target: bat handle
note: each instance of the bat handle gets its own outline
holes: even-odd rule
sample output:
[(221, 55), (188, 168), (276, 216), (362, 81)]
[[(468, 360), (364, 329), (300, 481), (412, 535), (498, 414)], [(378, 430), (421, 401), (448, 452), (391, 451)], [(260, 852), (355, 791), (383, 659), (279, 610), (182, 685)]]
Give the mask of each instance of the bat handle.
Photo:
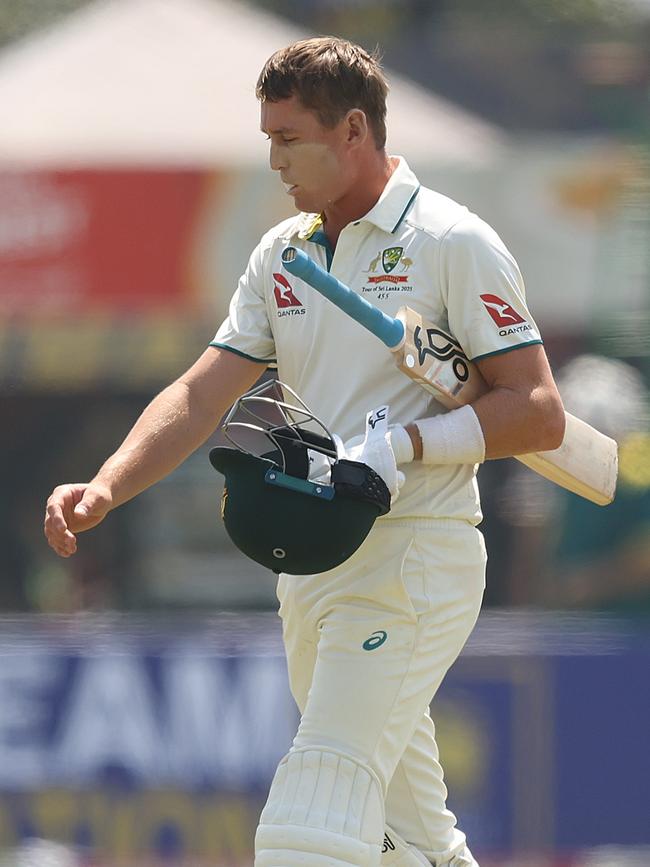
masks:
[(391, 317), (358, 295), (311, 259), (304, 251), (290, 246), (285, 249), (282, 255), (282, 262), (285, 269), (308, 284), (381, 340), (388, 347), (393, 350), (400, 345), (404, 337), (404, 324), (399, 320)]

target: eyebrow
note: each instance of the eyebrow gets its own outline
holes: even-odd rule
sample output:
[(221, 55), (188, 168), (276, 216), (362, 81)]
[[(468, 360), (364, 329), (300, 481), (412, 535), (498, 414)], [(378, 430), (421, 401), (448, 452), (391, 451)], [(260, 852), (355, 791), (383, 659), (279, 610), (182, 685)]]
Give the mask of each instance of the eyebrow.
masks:
[(283, 127), (271, 130), (268, 130), (263, 127), (260, 127), (260, 131), (266, 134), (283, 134), (289, 132), (296, 132), (295, 128)]

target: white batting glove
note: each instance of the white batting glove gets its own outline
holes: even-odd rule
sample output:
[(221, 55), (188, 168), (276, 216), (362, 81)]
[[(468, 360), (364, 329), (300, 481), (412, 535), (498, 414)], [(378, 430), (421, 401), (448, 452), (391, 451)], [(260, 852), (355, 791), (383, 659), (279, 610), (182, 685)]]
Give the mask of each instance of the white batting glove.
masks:
[[(410, 436), (404, 427), (398, 424), (388, 426), (388, 438), (396, 460), (397, 465), (408, 463), (414, 461), (414, 453), (413, 444)], [(364, 435), (358, 435), (349, 439), (344, 445), (336, 434), (333, 438), (337, 441), (338, 453), (338, 458), (346, 457), (345, 450), (354, 448), (360, 446), (364, 440)]]
[(347, 441), (344, 446), (345, 458), (363, 463), (371, 467), (385, 482), (391, 495), (391, 503), (395, 503), (399, 495), (399, 490), (405, 480), (405, 475), (397, 469), (397, 462), (395, 453), (391, 444), (391, 437), (388, 430), (388, 420), (389, 406), (382, 406), (368, 413), (366, 417), (366, 428), (365, 435), (361, 440), (357, 437)]

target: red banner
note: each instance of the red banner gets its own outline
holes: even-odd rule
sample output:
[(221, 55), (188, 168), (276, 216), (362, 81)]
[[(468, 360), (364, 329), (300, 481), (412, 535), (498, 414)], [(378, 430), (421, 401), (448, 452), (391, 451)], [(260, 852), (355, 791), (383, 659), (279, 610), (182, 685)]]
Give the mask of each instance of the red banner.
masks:
[(399, 283), (405, 283), (408, 279), (408, 275), (403, 275), (381, 274), (381, 275), (369, 277), (368, 280), (369, 283), (373, 283), (388, 282), (396, 284)]
[(0, 172), (0, 315), (36, 316), (77, 314), (192, 310), (197, 304), (189, 278), (192, 238), (208, 176), (206, 172), (194, 170), (80, 170), (70, 171)]

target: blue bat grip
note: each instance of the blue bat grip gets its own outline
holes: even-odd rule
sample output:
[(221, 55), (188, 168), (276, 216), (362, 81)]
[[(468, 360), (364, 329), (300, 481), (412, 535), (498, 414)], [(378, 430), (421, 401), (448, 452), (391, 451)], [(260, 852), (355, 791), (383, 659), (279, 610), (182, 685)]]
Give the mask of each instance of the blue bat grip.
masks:
[(282, 254), (282, 262), (287, 271), (307, 283), (372, 333), (391, 349), (402, 341), (404, 334), (404, 327), (401, 321), (390, 317), (358, 295), (311, 259), (305, 252), (294, 247), (287, 247)]

